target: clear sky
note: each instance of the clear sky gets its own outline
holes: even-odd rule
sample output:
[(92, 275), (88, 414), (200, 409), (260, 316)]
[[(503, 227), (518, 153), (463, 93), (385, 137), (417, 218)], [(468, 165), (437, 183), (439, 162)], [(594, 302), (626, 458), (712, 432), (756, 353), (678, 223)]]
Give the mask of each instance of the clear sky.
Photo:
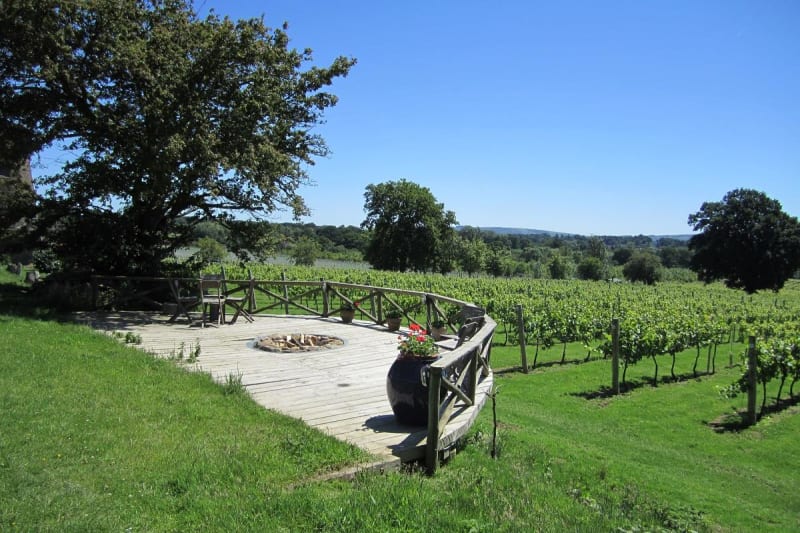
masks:
[(210, 9), (233, 18), (263, 17), (274, 28), (287, 21), (293, 46), (314, 49), (315, 64), (325, 65), (339, 54), (359, 60), (347, 78), (336, 80), (331, 91), (341, 98), (318, 129), (333, 152), (309, 170), (315, 185), (300, 190), (313, 212), (307, 223), (358, 225), (364, 218), (364, 188), (369, 184), (404, 178), (427, 187), (464, 225), (525, 227), (594, 235), (690, 233), (686, 218), (705, 201), (719, 201), (727, 191), (741, 187), (758, 189), (781, 202), (788, 213), (800, 216), (800, 4), (797, 0), (709, 1), (525, 1), (237, 0), (196, 0), (200, 15)]

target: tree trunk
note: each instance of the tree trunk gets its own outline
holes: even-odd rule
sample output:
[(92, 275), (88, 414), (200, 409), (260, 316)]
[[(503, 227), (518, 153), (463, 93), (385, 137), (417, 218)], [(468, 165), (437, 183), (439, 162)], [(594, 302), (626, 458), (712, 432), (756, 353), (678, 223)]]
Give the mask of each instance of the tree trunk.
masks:
[(731, 329), (729, 340), (729, 366), (732, 367), (734, 363), (733, 360), (733, 344), (735, 336), (735, 325), (733, 325)]
[(711, 361), (711, 373), (714, 374), (716, 373), (715, 367), (716, 361), (717, 349), (718, 345), (715, 341), (713, 351), (713, 355)]
[(781, 396), (782, 392), (786, 379), (786, 374), (782, 374), (776, 398), (776, 403), (780, 403)]

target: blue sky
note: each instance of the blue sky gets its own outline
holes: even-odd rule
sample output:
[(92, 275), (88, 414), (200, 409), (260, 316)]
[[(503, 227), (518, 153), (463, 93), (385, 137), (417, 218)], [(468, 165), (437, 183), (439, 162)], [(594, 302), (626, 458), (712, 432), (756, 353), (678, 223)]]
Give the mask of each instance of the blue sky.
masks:
[(233, 19), (263, 16), (273, 28), (287, 21), (293, 46), (314, 49), (315, 64), (325, 65), (339, 54), (359, 60), (347, 78), (336, 80), (331, 90), (341, 98), (318, 129), (333, 152), (309, 170), (315, 185), (301, 190), (314, 214), (305, 221), (320, 224), (359, 224), (364, 218), (364, 189), (369, 184), (404, 178), (427, 187), (464, 225), (525, 227), (594, 235), (689, 233), (687, 218), (705, 201), (719, 201), (727, 191), (741, 187), (758, 189), (781, 202), (788, 213), (800, 216), (800, 2), (795, 0), (727, 1), (424, 1), (246, 1), (198, 0), (195, 4), (202, 15), (210, 8)]

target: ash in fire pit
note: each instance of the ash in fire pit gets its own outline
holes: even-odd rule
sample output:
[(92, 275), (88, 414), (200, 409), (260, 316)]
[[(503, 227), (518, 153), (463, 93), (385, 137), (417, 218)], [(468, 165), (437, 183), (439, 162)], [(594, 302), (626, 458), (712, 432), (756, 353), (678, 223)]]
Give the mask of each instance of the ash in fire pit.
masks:
[(262, 337), (257, 338), (255, 344), (257, 348), (267, 351), (281, 353), (291, 353), (313, 351), (338, 347), (344, 345), (344, 340), (334, 337), (325, 335), (294, 333), (296, 334), (281, 334)]

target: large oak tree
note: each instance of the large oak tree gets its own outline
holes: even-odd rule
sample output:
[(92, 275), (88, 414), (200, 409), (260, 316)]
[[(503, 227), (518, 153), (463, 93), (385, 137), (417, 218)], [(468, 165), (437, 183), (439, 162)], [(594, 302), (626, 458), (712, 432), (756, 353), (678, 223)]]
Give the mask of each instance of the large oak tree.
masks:
[(743, 289), (750, 294), (763, 289), (780, 290), (785, 282), (800, 266), (800, 224), (797, 219), (783, 212), (781, 204), (761, 192), (749, 189), (736, 189), (726, 194), (721, 202), (705, 202), (697, 213), (690, 215), (689, 222), (695, 231), (702, 231), (689, 240), (689, 249), (695, 251), (690, 263), (690, 268), (697, 272), (699, 279), (706, 282), (722, 279), (728, 287)]
[[(41, 199), (40, 234), (62, 258), (66, 266), (120, 273), (152, 273), (161, 269), (162, 261), (191, 240), (191, 221), (221, 220), (254, 236), (251, 226), (235, 222), (243, 213), (259, 217), (281, 208), (290, 208), (296, 217), (308, 213), (297, 188), (308, 180), (306, 167), (329, 152), (322, 138), (313, 132), (325, 109), (336, 104), (336, 96), (323, 91), (336, 77), (346, 75), (355, 60), (339, 57), (325, 68), (310, 66), (312, 51), (291, 49), (286, 29), (269, 29), (260, 18), (234, 21), (214, 14), (199, 19), (188, 0), (17, 0), (0, 4), (0, 109), (0, 165), (14, 163), (51, 145), (59, 146), (74, 155), (60, 172), (39, 183), (49, 192)], [(244, 246), (252, 245), (252, 239), (240, 239)]]
[(455, 214), (451, 211), (446, 211), (443, 204), (438, 202), (429, 189), (412, 182), (402, 179), (367, 186), (365, 194), (365, 210), (368, 214), (361, 226), (370, 231), (370, 238), (365, 257), (372, 266), (379, 269), (401, 271), (433, 271), (448, 272), (452, 266), (451, 251), (455, 245)]

